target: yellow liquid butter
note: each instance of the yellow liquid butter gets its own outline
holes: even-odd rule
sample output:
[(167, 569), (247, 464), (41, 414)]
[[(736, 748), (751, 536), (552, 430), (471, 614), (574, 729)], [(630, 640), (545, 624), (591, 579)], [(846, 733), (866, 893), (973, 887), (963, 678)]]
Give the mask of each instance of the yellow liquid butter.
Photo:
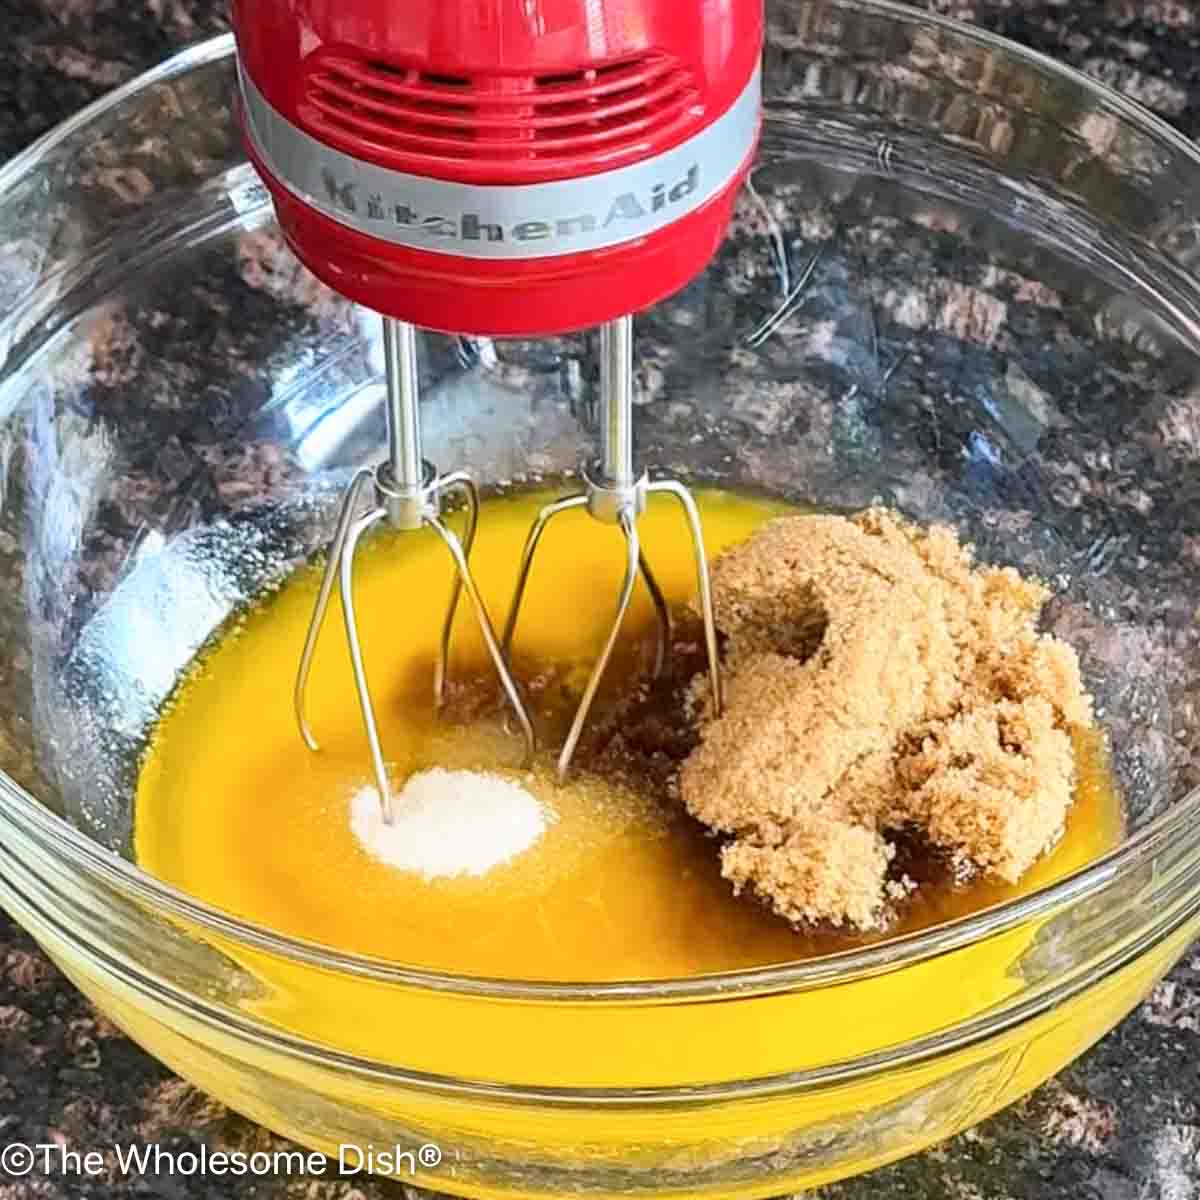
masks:
[[(567, 981), (662, 979), (785, 962), (849, 945), (848, 939), (809, 940), (732, 891), (719, 873), (715, 844), (663, 798), (630, 796), (578, 773), (561, 788), (552, 775), (553, 755), (574, 709), (594, 648), (611, 622), (623, 559), (617, 532), (580, 513), (559, 516), (542, 542), (517, 632), (523, 661), (578, 664), (566, 692), (541, 703), (546, 762), (522, 779), (556, 817), (535, 846), (483, 876), (430, 880), (373, 858), (350, 831), (350, 798), (373, 781), (338, 611), (330, 611), (309, 688), (311, 724), (323, 748), (313, 755), (299, 742), (290, 689), (312, 606), (317, 574), (305, 572), (218, 642), (183, 688), (154, 736), (137, 795), (136, 854), (147, 870), (224, 910), (282, 933), (409, 965), (478, 976)], [(448, 558), (431, 536), (382, 537), (361, 556), (355, 607), (385, 750), (400, 784), (413, 770), (435, 765), (485, 769), (516, 764), (522, 744), (494, 719), (463, 729), (438, 719), (432, 708), (432, 665), (447, 596)], [(1017, 889), (984, 884), (935, 891), (908, 915), (902, 932), (994, 903), (1081, 866), (1116, 842), (1121, 815), (1097, 740), (1080, 744), (1081, 781), (1067, 836)], [(525, 496), (488, 503), (473, 561), (478, 582), (497, 620), (504, 613), (525, 533), (545, 496)], [(660, 501), (642, 519), (641, 531), (661, 587), (676, 604), (691, 595), (695, 569), (678, 509)], [(779, 507), (742, 497), (708, 492), (699, 499), (710, 554), (743, 539)], [(473, 620), (465, 604), (456, 628), (457, 674), (480, 671)], [(650, 623), (649, 597), (642, 593), (627, 626), (638, 631)], [(634, 685), (628, 657), (610, 668), (616, 687)]]
[[(349, 799), (372, 779), (336, 601), (331, 607), (310, 686), (310, 718), (323, 750), (314, 756), (298, 740), (290, 688), (319, 577), (304, 570), (212, 647), (165, 713), (147, 754), (136, 797), (136, 855), (145, 869), (226, 911), (292, 936), (418, 968), (513, 980), (599, 981), (678, 978), (791, 961), (851, 945), (805, 939), (730, 892), (717, 870), (715, 846), (652, 797), (632, 797), (582, 779), (559, 790), (539, 768), (530, 785), (559, 817), (535, 847), (480, 879), (425, 880), (374, 861), (349, 831)], [(245, 974), (238, 1005), (261, 1022), (347, 1055), (428, 1075), (548, 1088), (673, 1087), (765, 1080), (886, 1050), (980, 1014), (1023, 989), (1020, 962), (1037, 930), (1024, 926), (898, 970), (796, 990), (765, 985), (746, 994), (663, 1002), (636, 995), (580, 1004), (531, 995), (503, 998), (330, 972), (195, 930)], [(445, 551), (422, 535), (383, 536), (363, 548), (356, 573), (356, 608), (384, 746), (398, 778), (428, 764), (479, 767), (515, 762), (520, 744), (491, 722), (463, 731), (432, 714), (432, 666), (450, 579)], [(705, 1110), (705, 1134), (722, 1147), (746, 1138), (767, 1151), (795, 1132), (889, 1105), (953, 1069), (966, 1092), (906, 1135), (905, 1150), (925, 1144), (1032, 1086), (1109, 1026), (1146, 984), (1138, 979), (1114, 976), (1084, 1014), (1058, 1013), (1036, 1042), (983, 1053), (964, 1049), (944, 1060), (830, 1089)], [(462, 1136), (529, 1145), (549, 1161), (604, 1157), (633, 1139), (650, 1162), (679, 1153), (702, 1157), (694, 1117), (529, 1107), (389, 1089), (349, 1068), (337, 1072), (264, 1053), (263, 1067), (349, 1111), (372, 1112), (429, 1131), (457, 1127)], [(624, 558), (617, 533), (577, 513), (557, 518), (542, 541), (518, 631), (519, 661), (575, 664), (578, 687), (611, 619)], [(936, 892), (907, 918), (909, 930), (960, 916), (1073, 873), (1117, 843), (1122, 818), (1099, 738), (1079, 745), (1081, 780), (1067, 835), (1014, 889), (985, 884)], [(113, 993), (92, 993), (175, 1068), (265, 1123), (327, 1149), (331, 1143), (233, 1064), (246, 1048), (214, 1060), (201, 1047), (222, 1035), (171, 1032)], [(523, 538), (545, 495), (524, 495), (486, 503), (473, 562), (478, 583), (498, 625), (506, 609)], [(639, 524), (645, 547), (666, 596), (678, 605), (694, 592), (694, 568), (678, 508), (657, 497)], [(699, 496), (708, 552), (713, 556), (783, 509), (762, 501), (710, 491)], [(478, 671), (482, 646), (465, 600), (455, 630), (452, 674)], [(432, 1171), (425, 1182), (472, 1195), (516, 1195), (469, 1176), (455, 1182)], [(778, 1194), (783, 1178), (719, 1189), (722, 1196)], [(651, 629), (650, 601), (639, 586), (628, 628)], [(855, 1169), (897, 1156), (864, 1146)]]

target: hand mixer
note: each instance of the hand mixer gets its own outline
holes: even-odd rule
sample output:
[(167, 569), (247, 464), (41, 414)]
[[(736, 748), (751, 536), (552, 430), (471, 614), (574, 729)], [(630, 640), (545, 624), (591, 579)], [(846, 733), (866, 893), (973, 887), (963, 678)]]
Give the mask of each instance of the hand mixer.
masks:
[[(234, 0), (241, 110), (248, 151), (272, 196), (281, 229), (297, 257), (327, 286), (382, 315), (387, 382), (388, 456), (378, 468), (359, 470), (345, 495), (298, 673), (295, 700), (302, 736), (316, 750), (305, 712), (305, 687), (332, 587), (338, 581), (355, 684), (385, 818), (391, 816), (390, 788), (355, 621), (352, 590), (354, 554), (361, 535), (380, 521), (402, 531), (430, 527), (449, 550), (456, 570), (435, 673), (435, 705), (443, 703), (451, 628), (462, 590), (473, 606), (488, 653), (532, 756), (535, 728), (509, 661), (521, 603), (541, 534), (555, 515), (577, 507), (621, 529), (626, 545), (625, 572), (612, 627), (591, 672), (557, 763), (566, 775), (640, 574), (652, 598), (659, 623), (659, 671), (670, 641), (669, 612), (639, 541), (637, 523), (651, 493), (663, 492), (680, 502), (693, 545), (713, 700), (721, 704), (713, 607), (698, 510), (685, 485), (638, 471), (633, 450), (633, 314), (675, 292), (703, 270), (721, 242), (759, 131), (762, 0)], [(550, 335), (600, 326), (600, 454), (583, 476), (582, 491), (543, 508), (529, 532), (510, 609), (498, 639), (468, 565), (479, 511), (478, 489), (463, 470), (443, 475), (421, 456), (416, 329), (484, 336)], [(462, 493), (468, 511), (461, 541), (442, 519), (450, 492)]]

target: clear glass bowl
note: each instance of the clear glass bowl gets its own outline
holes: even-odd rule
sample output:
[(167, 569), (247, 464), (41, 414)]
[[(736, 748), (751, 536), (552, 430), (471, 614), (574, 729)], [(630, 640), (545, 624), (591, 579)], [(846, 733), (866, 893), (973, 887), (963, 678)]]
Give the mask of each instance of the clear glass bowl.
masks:
[[(842, 509), (881, 499), (922, 520), (951, 520), (980, 550), (1057, 582), (1048, 625), (1076, 643), (1111, 733), (1129, 820), (1126, 840), (1103, 860), (1032, 895), (923, 934), (787, 967), (678, 981), (590, 986), (492, 981), (426, 973), (291, 941), (204, 907), (141, 873), (129, 859), (131, 783), (153, 716), (193, 654), (219, 624), (324, 542), (346, 474), (382, 446), (377, 323), (313, 282), (284, 248), (234, 132), (232, 42), (221, 38), (180, 56), (81, 114), (0, 171), (0, 790), (0, 899), (90, 997), (168, 1065), (250, 1116), (309, 1145), (441, 1146), (443, 1162), (419, 1176), (433, 1188), (471, 1196), (767, 1196), (867, 1169), (945, 1137), (1032, 1088), (1120, 1020), (1200, 930), (1196, 595), (1200, 594), (1200, 279), (1200, 157), (1180, 138), (1113, 93), (989, 35), (882, 3), (778, 0), (770, 6), (762, 154), (726, 244), (704, 278), (639, 320), (638, 444), (643, 460), (682, 475)], [(569, 472), (594, 446), (595, 338), (583, 335), (529, 343), (423, 337), (424, 418), (431, 459), (492, 484)]]

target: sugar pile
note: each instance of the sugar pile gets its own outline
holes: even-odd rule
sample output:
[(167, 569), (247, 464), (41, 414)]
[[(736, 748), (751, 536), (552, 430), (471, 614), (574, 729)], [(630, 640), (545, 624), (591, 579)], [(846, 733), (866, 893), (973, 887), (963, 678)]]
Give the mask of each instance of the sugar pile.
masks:
[(351, 829), (358, 841), (374, 857), (398, 869), (418, 873), (428, 879), (482, 875), (531, 847), (555, 818), (530, 792), (508, 779), (492, 773), (434, 768), (412, 775), (393, 799), (393, 822), (385, 822), (376, 787), (366, 786), (351, 800)]

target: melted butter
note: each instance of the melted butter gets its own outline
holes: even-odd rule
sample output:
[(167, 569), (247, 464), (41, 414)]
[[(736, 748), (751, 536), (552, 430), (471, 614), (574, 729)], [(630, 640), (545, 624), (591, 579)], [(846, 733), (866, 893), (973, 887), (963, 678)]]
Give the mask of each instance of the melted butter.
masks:
[[(291, 705), (291, 686), (320, 574), (308, 567), (216, 641), (181, 688), (152, 738), (138, 787), (135, 840), (138, 861), (151, 872), (219, 908), (290, 935), (407, 964), (481, 976), (579, 981), (676, 977), (793, 960), (855, 944), (847, 936), (801, 936), (751, 902), (736, 899), (719, 875), (715, 844), (665, 800), (579, 771), (564, 787), (555, 781), (551, 762), (613, 611), (623, 560), (619, 534), (578, 512), (557, 517), (542, 540), (517, 634), (517, 672), (526, 679), (555, 667), (550, 685), (538, 688), (538, 721), (549, 748), (529, 772), (518, 770), (520, 744), (490, 711), (462, 726), (435, 716), (432, 705), (432, 666), (449, 588), (449, 559), (431, 536), (382, 534), (363, 548), (356, 567), (356, 600), (364, 651), (386, 752), (397, 780), (426, 765), (506, 770), (532, 789), (558, 818), (532, 848), (484, 877), (433, 881), (395, 870), (367, 855), (349, 830), (349, 799), (372, 778), (336, 602), (331, 606), (310, 685), (310, 718), (323, 750), (311, 755), (300, 742)], [(1080, 782), (1065, 837), (1015, 888), (987, 882), (927, 887), (895, 932), (925, 927), (1002, 901), (1080, 868), (1118, 841), (1122, 818), (1099, 734), (1079, 743)], [(476, 580), (498, 625), (503, 618), (525, 534), (546, 494), (488, 500), (473, 558)], [(655, 498), (639, 524), (644, 546), (668, 601), (682, 606), (694, 591), (694, 568), (680, 511), (668, 498)], [(698, 494), (709, 555), (746, 538), (761, 522), (786, 510), (772, 503), (719, 492)], [(610, 696), (632, 686), (646, 659), (653, 627), (650, 601), (640, 585), (607, 683)], [(469, 681), (483, 673), (482, 644), (465, 600), (456, 621), (452, 678)]]

